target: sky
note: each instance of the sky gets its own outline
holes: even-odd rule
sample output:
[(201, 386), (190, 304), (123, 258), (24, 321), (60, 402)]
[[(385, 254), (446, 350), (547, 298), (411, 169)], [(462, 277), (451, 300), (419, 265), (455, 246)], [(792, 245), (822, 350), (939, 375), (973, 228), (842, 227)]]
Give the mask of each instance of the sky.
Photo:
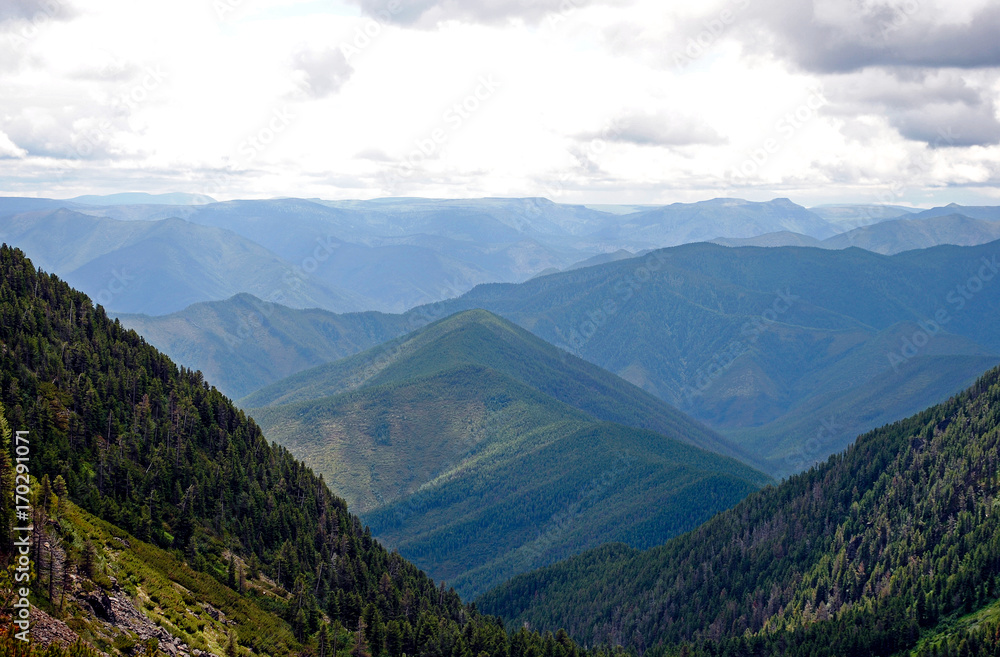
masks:
[(288, 196), (311, 198), (542, 196), (558, 202), (644, 204), (736, 197), (759, 201), (784, 196), (804, 205), (845, 202), (909, 205), (1000, 204), (1000, 3), (976, 0), (710, 0), (695, 3), (666, 0), (171, 0), (4, 0), (0, 7), (0, 195), (67, 197), (130, 191), (203, 193), (220, 200)]

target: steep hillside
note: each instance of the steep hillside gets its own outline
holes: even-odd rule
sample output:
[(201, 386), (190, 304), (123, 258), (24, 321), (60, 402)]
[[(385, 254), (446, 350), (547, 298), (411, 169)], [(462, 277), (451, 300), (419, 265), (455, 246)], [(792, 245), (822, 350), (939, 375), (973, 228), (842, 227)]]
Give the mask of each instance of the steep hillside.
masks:
[[(19, 250), (0, 247), (0, 396), (11, 428), (30, 432), (30, 474), (41, 481), (34, 491), (36, 522), (52, 539), (35, 557), (37, 576), (33, 596), (51, 615), (65, 614), (56, 604), (57, 585), (67, 582), (67, 563), (84, 570), (97, 602), (88, 603), (87, 620), (122, 621), (114, 601), (142, 610), (139, 615), (184, 640), (213, 642), (207, 623), (192, 603), (227, 604), (238, 618), (234, 649), (243, 654), (287, 654), (325, 641), (327, 619), (336, 635), (345, 627), (354, 637), (338, 645), (338, 654), (461, 654), (520, 655), (553, 647), (554, 640), (528, 633), (511, 636), (402, 558), (385, 550), (316, 475), (282, 448), (266, 441), (259, 428), (197, 373), (177, 366), (56, 277), (38, 272)], [(54, 494), (79, 506), (108, 524), (97, 529), (85, 515), (59, 528), (45, 521), (45, 514), (60, 514)], [(138, 580), (112, 581), (109, 576), (129, 560), (146, 574), (132, 573)], [(130, 590), (157, 581), (162, 594)], [(8, 481), (10, 464), (0, 460), (0, 480)], [(4, 519), (9, 522), (10, 497), (3, 497)], [(0, 554), (5, 565), (11, 556), (9, 543)], [(132, 653), (132, 647), (112, 645), (119, 654)], [(563, 641), (558, 651), (575, 651), (573, 644)]]
[(650, 547), (695, 526), (732, 505), (767, 481), (762, 475), (741, 464), (660, 436), (610, 423), (565, 421), (537, 428), (524, 427), (523, 433), (502, 441), (486, 436), (478, 448), (413, 494), (362, 515), (374, 534), (439, 579), (446, 580), (467, 600), (514, 576), (613, 540), (641, 548)]
[(995, 603), (1000, 591), (1000, 370), (993, 369), (962, 394), (913, 417), (862, 436), (846, 452), (775, 487), (764, 489), (692, 532), (646, 552), (610, 545), (515, 579), (478, 599), (479, 607), (519, 625), (524, 621), (541, 630), (559, 624), (583, 642), (608, 641), (668, 655), (780, 654), (785, 655), (890, 655), (916, 647), (923, 635), (939, 642), (953, 629), (964, 631), (954, 619)]

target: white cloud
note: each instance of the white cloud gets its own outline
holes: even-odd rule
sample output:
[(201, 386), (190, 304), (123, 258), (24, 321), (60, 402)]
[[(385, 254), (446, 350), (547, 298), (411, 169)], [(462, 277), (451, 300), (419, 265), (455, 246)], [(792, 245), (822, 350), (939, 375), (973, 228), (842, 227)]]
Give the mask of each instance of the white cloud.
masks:
[[(390, 0), (316, 3), (287, 0), (241, 0), (221, 18), (211, 0), (136, 5), (125, 0), (91, 0), (82, 8), (38, 22), (28, 40), (0, 43), (0, 85), (5, 91), (0, 117), (0, 192), (38, 193), (57, 188), (73, 193), (128, 189), (198, 191), (222, 198), (268, 196), (371, 197), (393, 190), (422, 196), (547, 195), (563, 200), (648, 202), (690, 200), (730, 192), (750, 197), (787, 196), (814, 200), (864, 199), (901, 185), (914, 201), (936, 190), (957, 189), (959, 201), (991, 196), (1000, 159), (995, 39), (987, 34), (1000, 14), (991, 3), (920, 0), (920, 10), (883, 36), (878, 28), (884, 1), (823, 0), (783, 3), (770, 0), (715, 0), (702, 4), (658, 0), (414, 1), (390, 12)], [(36, 3), (5, 4), (0, 30), (19, 35)], [(788, 121), (819, 85), (828, 101), (792, 129)], [(950, 127), (957, 136), (948, 148), (932, 148), (938, 129)], [(773, 146), (745, 179), (732, 174)]]
[(6, 133), (0, 132), (0, 158), (22, 158), (27, 155), (27, 151), (17, 146)]

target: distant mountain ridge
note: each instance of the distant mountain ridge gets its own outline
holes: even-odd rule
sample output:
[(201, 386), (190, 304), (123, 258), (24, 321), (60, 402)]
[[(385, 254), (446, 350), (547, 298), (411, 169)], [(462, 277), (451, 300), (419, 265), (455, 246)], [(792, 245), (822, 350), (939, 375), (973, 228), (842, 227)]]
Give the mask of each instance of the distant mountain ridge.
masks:
[[(481, 283), (516, 282), (623, 251), (636, 252), (719, 237), (743, 238), (783, 230), (805, 233), (822, 239), (844, 228), (784, 198), (760, 203), (727, 198), (657, 207), (608, 207), (607, 211), (588, 206), (556, 203), (544, 198), (431, 199), (395, 198), (360, 201), (332, 201), (292, 198), (214, 202), (208, 197), (181, 194), (159, 195), (128, 193), (119, 195), (78, 197), (70, 200), (0, 198), (0, 231), (9, 241), (22, 238), (2, 226), (24, 212), (67, 210), (121, 222), (156, 221), (178, 218), (190, 224), (226, 230), (263, 249), (295, 270), (295, 290), (286, 291), (285, 303), (298, 307), (314, 306), (336, 312), (363, 310), (398, 312), (460, 295)], [(220, 249), (213, 266), (213, 277), (201, 294), (173, 294), (147, 279), (134, 282), (135, 296), (119, 295), (111, 309), (123, 313), (165, 314), (176, 310), (178, 300), (219, 301), (244, 291), (269, 301), (278, 300), (238, 274), (236, 264), (224, 262), (232, 250)], [(158, 276), (181, 282), (192, 260), (205, 267), (205, 254), (184, 239), (189, 227), (175, 234), (167, 232), (160, 236), (158, 259), (164, 263)], [(123, 253), (93, 264), (96, 269), (119, 269), (135, 258)], [(102, 287), (86, 276), (73, 281), (96, 298)], [(30, 251), (59, 248), (42, 240), (15, 242)], [(43, 235), (51, 215), (37, 215), (39, 235)], [(55, 273), (69, 277), (71, 270), (55, 269)]]
[(746, 238), (715, 238), (711, 242), (731, 247), (748, 246), (776, 247), (781, 246), (809, 246), (828, 249), (842, 249), (856, 246), (872, 252), (890, 255), (907, 251), (943, 245), (971, 246), (988, 243), (1000, 239), (1000, 220), (990, 219), (975, 219), (963, 214), (935, 215), (924, 216), (920, 213), (861, 227), (821, 240), (788, 231), (773, 233)]
[(157, 205), (203, 205), (217, 202), (212, 197), (202, 194), (195, 194), (175, 192), (169, 193), (153, 194), (138, 192), (126, 192), (107, 195), (87, 195), (75, 197), (67, 200), (77, 203), (100, 206), (113, 205), (138, 205), (142, 204)]
[(191, 304), (216, 298), (227, 298), (243, 290), (297, 307), (318, 306), (343, 310), (356, 310), (361, 302), (353, 293), (317, 284), (299, 267), (278, 257), (263, 247), (228, 230), (195, 224), (176, 217), (154, 221), (120, 221), (87, 215), (71, 210), (59, 210), (17, 214), (0, 221), (0, 239), (16, 244), (36, 257), (39, 265), (49, 271), (57, 272), (70, 283), (90, 292), (98, 303), (113, 311), (128, 309), (159, 314), (181, 310)]
[(269, 384), (306, 369), (351, 355), (385, 342), (422, 325), (402, 316), (373, 312), (338, 314), (319, 309), (295, 309), (262, 300), (246, 292), (224, 301), (201, 302), (169, 315), (152, 316), (129, 314), (117, 315), (123, 324), (135, 330), (181, 363), (199, 363), (198, 368), (226, 394), (236, 398), (243, 397)]
[(819, 240), (841, 232), (825, 219), (783, 197), (767, 202), (751, 202), (738, 199), (719, 198), (695, 203), (678, 203), (623, 216), (620, 222), (599, 231), (596, 235), (620, 240), (633, 250), (644, 248), (659, 248), (709, 240), (722, 236), (734, 238), (749, 237), (783, 230), (804, 234)]

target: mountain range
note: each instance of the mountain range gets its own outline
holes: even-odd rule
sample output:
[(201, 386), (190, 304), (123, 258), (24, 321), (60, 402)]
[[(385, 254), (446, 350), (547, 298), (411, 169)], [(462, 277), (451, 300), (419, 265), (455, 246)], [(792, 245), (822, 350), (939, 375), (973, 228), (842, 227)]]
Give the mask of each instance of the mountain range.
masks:
[(771, 233), (745, 238), (717, 238), (712, 242), (728, 246), (808, 246), (830, 249), (857, 247), (874, 252), (888, 255), (945, 244), (972, 246), (987, 243), (1000, 239), (1000, 221), (994, 219), (972, 218), (964, 214), (930, 215), (919, 213), (903, 218), (883, 221), (872, 225), (863, 226), (819, 241), (807, 235), (787, 231)]
[(347, 310), (358, 308), (361, 301), (352, 293), (316, 283), (302, 270), (276, 256), (269, 250), (228, 230), (195, 224), (177, 218), (125, 222), (87, 215), (71, 210), (58, 210), (23, 213), (0, 220), (0, 238), (38, 256), (38, 266), (60, 275), (72, 284), (88, 291), (97, 302), (109, 308), (133, 308), (138, 312), (161, 313), (180, 310), (200, 301), (230, 297), (240, 292), (249, 292), (259, 297), (283, 302), (294, 307), (323, 307)]
[[(909, 415), (960, 390), (1000, 359), (1000, 336), (994, 328), (1000, 289), (992, 282), (1000, 245), (993, 243), (971, 247), (945, 247), (885, 256), (858, 249), (750, 248), (730, 249), (709, 244), (687, 245), (541, 277), (516, 285), (483, 285), (455, 299), (417, 308), (399, 316), (313, 314), (321, 338), (313, 344), (316, 353), (360, 351), (380, 337), (393, 338), (459, 311), (482, 308), (522, 326), (543, 339), (616, 374), (720, 432), (755, 458), (754, 463), (776, 477), (793, 473), (845, 447), (859, 433)], [(286, 349), (262, 350), (268, 344), (300, 344), (289, 310), (271, 305), (267, 321), (246, 319), (255, 325), (254, 340), (234, 341), (226, 323), (195, 318), (193, 309), (169, 318), (122, 318), (154, 337), (188, 365), (216, 373), (234, 369), (231, 364), (256, 361), (272, 375), (257, 381), (261, 386), (276, 382), (278, 363), (299, 362), (285, 357)], [(254, 382), (219, 376), (223, 390), (247, 392)], [(168, 338), (171, 324), (184, 326), (178, 350)], [(237, 301), (220, 302), (220, 315), (239, 313)]]
[[(215, 202), (207, 196), (126, 194), (64, 200), (0, 198), (0, 238), (33, 252), (45, 251), (44, 232), (66, 233), (68, 219), (73, 221), (71, 236), (88, 245), (72, 263), (55, 260), (41, 264), (74, 283), (117, 314), (170, 314), (192, 303), (223, 300), (241, 291), (298, 308), (316, 307), (336, 312), (373, 310), (393, 313), (454, 297), (484, 283), (522, 282), (543, 273), (551, 273), (662, 247), (709, 240), (763, 239), (762, 244), (788, 244), (788, 232), (796, 244), (824, 243), (857, 226), (875, 225), (901, 215), (908, 219), (937, 218), (940, 209), (924, 211), (879, 205), (823, 206), (809, 210), (784, 198), (765, 202), (724, 199), (656, 206), (587, 206), (554, 203), (544, 198), (428, 199), (405, 198), (344, 201), (293, 198)], [(946, 243), (968, 244), (987, 239), (992, 226), (934, 227), (929, 221), (926, 229), (889, 238), (855, 237), (856, 242), (831, 242), (837, 249), (852, 243), (892, 252)], [(156, 226), (155, 267), (136, 255), (142, 249), (105, 236), (140, 230), (135, 226), (113, 226), (110, 221)], [(107, 294), (115, 271), (139, 269), (127, 293)], [(949, 206), (945, 215), (963, 214), (983, 222), (996, 215), (991, 209)], [(244, 267), (248, 256), (264, 262), (262, 280)], [(203, 246), (217, 251), (212, 259), (203, 250)], [(87, 221), (78, 214), (105, 219)]]

